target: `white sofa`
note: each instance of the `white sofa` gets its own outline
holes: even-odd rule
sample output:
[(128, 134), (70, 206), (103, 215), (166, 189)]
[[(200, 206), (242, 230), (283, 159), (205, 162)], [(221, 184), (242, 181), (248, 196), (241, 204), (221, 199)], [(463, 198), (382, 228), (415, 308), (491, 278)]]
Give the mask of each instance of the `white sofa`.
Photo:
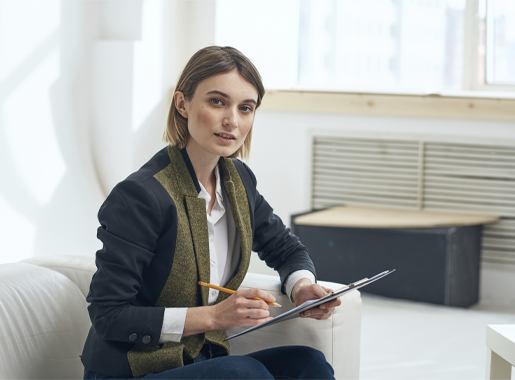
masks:
[[(88, 315), (86, 297), (91, 279), (96, 269), (93, 257), (75, 256), (45, 256), (30, 259), (15, 263), (0, 265), (0, 379), (80, 379), (83, 375), (83, 368), (79, 356), (91, 324)], [(358, 291), (344, 295), (342, 305), (326, 322), (299, 318), (274, 325), (231, 340), (231, 354), (243, 354), (260, 349), (283, 345), (309, 345), (322, 351), (334, 368), (337, 379), (355, 379), (359, 378), (360, 347), (361, 299)], [(260, 288), (274, 295), (284, 308), (272, 308), (272, 312), (281, 312), (291, 307), (290, 301), (280, 293), (280, 283), (277, 277), (249, 273), (242, 284), (242, 288)], [(336, 288), (342, 285), (320, 282), (325, 286)]]

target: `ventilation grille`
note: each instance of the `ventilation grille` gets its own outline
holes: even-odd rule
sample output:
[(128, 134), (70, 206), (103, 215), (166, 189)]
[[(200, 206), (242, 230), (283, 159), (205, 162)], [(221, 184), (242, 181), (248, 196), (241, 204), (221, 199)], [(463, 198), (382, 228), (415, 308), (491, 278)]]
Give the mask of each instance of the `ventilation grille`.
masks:
[(502, 220), (483, 229), (482, 250), (482, 261), (515, 265), (515, 147), (473, 144), (386, 139), (349, 138), (317, 136), (314, 138), (313, 155), (312, 208), (322, 208), (343, 204), (365, 205), (473, 213), (500, 215)]

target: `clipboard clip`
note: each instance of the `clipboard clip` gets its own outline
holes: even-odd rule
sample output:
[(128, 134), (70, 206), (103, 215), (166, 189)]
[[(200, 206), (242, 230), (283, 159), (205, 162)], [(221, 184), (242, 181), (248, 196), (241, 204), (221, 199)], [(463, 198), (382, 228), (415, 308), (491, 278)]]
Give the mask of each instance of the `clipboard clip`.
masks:
[(346, 285), (339, 289), (335, 291), (335, 293), (340, 292), (342, 291), (351, 289), (360, 285), (365, 282), (369, 280), (368, 278), (365, 278), (363, 279), (350, 284)]
[(364, 278), (364, 279), (358, 281), (350, 284), (348, 286), (349, 289), (353, 288), (360, 285), (365, 282), (369, 280), (368, 278)]

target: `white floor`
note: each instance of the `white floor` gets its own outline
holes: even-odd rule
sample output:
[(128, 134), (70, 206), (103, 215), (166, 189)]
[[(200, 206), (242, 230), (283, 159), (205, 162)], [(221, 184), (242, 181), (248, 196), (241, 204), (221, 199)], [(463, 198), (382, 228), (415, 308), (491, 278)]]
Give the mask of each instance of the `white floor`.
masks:
[[(362, 293), (363, 307), (362, 324), (361, 369), (360, 380), (392, 379), (407, 380), (417, 379), (468, 380), (485, 379), (485, 365), (486, 357), (485, 334), (487, 324), (515, 324), (515, 306), (503, 308), (483, 305), (479, 304), (468, 309), (464, 309), (385, 298)], [(515, 370), (512, 370), (512, 379), (515, 379)]]

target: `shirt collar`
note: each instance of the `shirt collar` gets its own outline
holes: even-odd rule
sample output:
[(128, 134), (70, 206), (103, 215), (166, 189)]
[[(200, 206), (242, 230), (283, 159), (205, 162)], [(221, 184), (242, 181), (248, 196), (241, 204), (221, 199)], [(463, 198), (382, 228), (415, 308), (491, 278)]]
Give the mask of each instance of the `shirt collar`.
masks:
[[(219, 167), (218, 163), (215, 168), (216, 190), (216, 197), (214, 205), (213, 204), (213, 209), (217, 207), (223, 210), (225, 209), (224, 206), (221, 185)], [(200, 189), (199, 194), (199, 198), (205, 199), (206, 203), (206, 209), (207, 211), (207, 206), (211, 199), (210, 195), (199, 181), (197, 181), (199, 185)]]
[(223, 199), (221, 185), (219, 167), (218, 163), (215, 168), (216, 188), (216, 195), (219, 202), (223, 209)]

